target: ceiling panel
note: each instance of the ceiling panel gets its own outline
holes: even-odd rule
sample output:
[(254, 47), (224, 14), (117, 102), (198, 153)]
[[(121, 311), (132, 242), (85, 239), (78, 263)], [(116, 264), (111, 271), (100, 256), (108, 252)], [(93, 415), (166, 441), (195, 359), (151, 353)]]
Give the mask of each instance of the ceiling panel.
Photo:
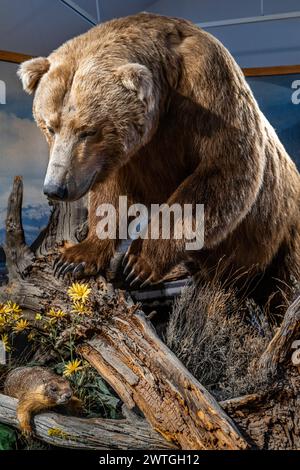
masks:
[(166, 15), (172, 15), (188, 19), (195, 22), (217, 21), (232, 18), (239, 18), (259, 15), (261, 10), (261, 0), (253, 0), (249, 1), (233, 0), (220, 1), (204, 0), (199, 1), (191, 0), (161, 0), (157, 1), (149, 7), (149, 11)]
[(97, 0), (73, 0), (74, 3), (84, 10), (90, 15), (97, 20), (97, 8), (96, 6)]
[(299, 0), (263, 0), (263, 7), (264, 13), (265, 15), (270, 14), (275, 14), (288, 12), (299, 11), (300, 9), (300, 4)]
[[(67, 40), (88, 30), (92, 25), (60, 0), (0, 0), (0, 49), (23, 53), (31, 55), (46, 55)], [(102, 21), (143, 11), (153, 4), (153, 0), (99, 0), (100, 20)], [(96, 0), (71, 0), (72, 5), (77, 5), (84, 10), (97, 21), (97, 13)]]
[(89, 29), (91, 25), (73, 11), (58, 0), (0, 0), (0, 49), (23, 53), (31, 55), (46, 55), (67, 40)]

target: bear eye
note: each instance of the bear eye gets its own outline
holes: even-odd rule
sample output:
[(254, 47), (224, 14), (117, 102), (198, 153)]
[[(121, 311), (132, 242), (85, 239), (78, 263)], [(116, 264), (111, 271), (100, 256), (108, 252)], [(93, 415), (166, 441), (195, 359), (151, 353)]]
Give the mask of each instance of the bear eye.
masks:
[(85, 131), (80, 133), (79, 135), (79, 139), (82, 140), (87, 139), (85, 138), (91, 137), (95, 135), (97, 131), (96, 130), (93, 130), (89, 131)]
[(52, 135), (56, 134), (55, 133), (54, 129), (51, 127), (47, 126), (47, 128), (48, 132)]

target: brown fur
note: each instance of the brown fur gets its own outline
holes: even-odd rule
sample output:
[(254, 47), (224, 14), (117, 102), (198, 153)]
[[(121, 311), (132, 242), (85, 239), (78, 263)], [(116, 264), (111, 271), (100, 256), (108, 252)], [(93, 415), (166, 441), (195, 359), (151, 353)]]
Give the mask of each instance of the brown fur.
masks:
[(43, 410), (51, 408), (62, 404), (67, 406), (70, 411), (80, 410), (81, 402), (76, 397), (72, 396), (72, 391), (69, 382), (64, 378), (56, 374), (50, 370), (43, 367), (36, 366), (32, 367), (19, 367), (13, 370), (7, 375), (4, 386), (4, 394), (17, 398), (19, 401), (17, 409), (17, 417), (22, 431), (30, 434), (32, 430), (31, 423), (31, 419), (33, 415)]
[[(283, 147), (271, 126), (261, 113), (241, 71), (227, 50), (214, 37), (187, 21), (148, 14), (140, 14), (105, 23), (66, 43), (41, 62), (45, 72), (45, 59), (51, 66), (37, 84), (34, 106), (35, 119), (49, 141), (52, 161), (68, 161), (66, 174), (57, 167), (62, 176), (55, 177), (69, 187), (69, 199), (75, 199), (90, 190), (90, 231), (87, 239), (78, 245), (66, 249), (62, 260), (73, 263), (86, 262), (86, 274), (106, 268), (118, 242), (97, 239), (95, 227), (98, 221), (94, 210), (102, 202), (118, 205), (118, 196), (126, 194), (130, 203), (201, 203), (205, 205), (205, 246), (200, 252), (185, 252), (183, 240), (148, 240), (134, 242), (130, 253), (135, 272), (142, 280), (152, 275), (152, 282), (160, 279), (176, 264), (185, 261), (196, 270), (200, 268), (213, 275), (220, 263), (228, 267), (228, 272), (244, 271), (279, 279), (289, 285), (292, 277), (299, 279), (300, 260), (299, 211), (300, 189), (299, 173)], [(25, 64), (21, 67), (20, 74), (27, 90), (32, 91), (28, 77), (31, 68)], [(92, 130), (96, 134), (83, 137), (82, 132)], [(265, 296), (275, 289), (274, 285), (269, 291), (262, 289)]]

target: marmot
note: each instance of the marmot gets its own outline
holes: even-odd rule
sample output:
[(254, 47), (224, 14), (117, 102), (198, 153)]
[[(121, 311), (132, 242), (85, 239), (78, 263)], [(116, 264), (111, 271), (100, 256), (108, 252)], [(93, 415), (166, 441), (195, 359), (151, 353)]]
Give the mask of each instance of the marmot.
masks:
[(19, 367), (11, 371), (6, 378), (4, 385), (4, 394), (18, 399), (17, 416), (21, 430), (26, 433), (32, 433), (31, 420), (32, 415), (42, 410), (60, 405), (66, 405), (69, 410), (78, 412), (81, 407), (81, 402), (78, 398), (74, 397), (70, 384), (68, 380), (56, 374), (51, 370), (47, 368), (38, 366), (32, 367)]

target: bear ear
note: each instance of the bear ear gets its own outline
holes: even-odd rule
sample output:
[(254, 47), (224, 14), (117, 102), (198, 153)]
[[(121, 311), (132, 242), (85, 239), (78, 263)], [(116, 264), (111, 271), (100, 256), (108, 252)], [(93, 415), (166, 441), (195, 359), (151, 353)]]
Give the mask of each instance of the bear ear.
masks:
[(38, 57), (27, 61), (22, 63), (19, 68), (17, 73), (22, 82), (23, 87), (25, 91), (29, 94), (33, 93), (35, 90), (41, 77), (49, 70), (50, 64), (47, 58), (42, 57)]
[(145, 66), (137, 63), (130, 63), (125, 65), (121, 66), (117, 69), (117, 74), (122, 83), (124, 87), (128, 89), (136, 92), (139, 99), (146, 104), (148, 112), (153, 110), (155, 106), (155, 102), (153, 80), (152, 74), (149, 69)]

